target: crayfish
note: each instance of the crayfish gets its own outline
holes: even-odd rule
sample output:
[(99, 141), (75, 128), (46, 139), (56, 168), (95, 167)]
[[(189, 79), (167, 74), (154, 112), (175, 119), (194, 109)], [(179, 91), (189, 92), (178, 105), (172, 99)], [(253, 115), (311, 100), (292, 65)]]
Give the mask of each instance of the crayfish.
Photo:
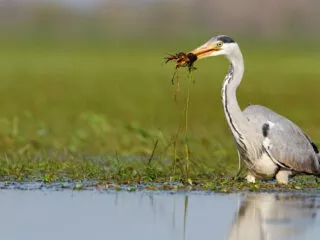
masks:
[(170, 61), (175, 60), (176, 62), (176, 69), (173, 75), (172, 80), (172, 84), (174, 84), (174, 79), (178, 68), (183, 67), (188, 67), (189, 72), (196, 69), (193, 65), (193, 63), (197, 60), (197, 56), (191, 52), (189, 53), (180, 52), (175, 55), (169, 55), (169, 56), (165, 58), (167, 63)]

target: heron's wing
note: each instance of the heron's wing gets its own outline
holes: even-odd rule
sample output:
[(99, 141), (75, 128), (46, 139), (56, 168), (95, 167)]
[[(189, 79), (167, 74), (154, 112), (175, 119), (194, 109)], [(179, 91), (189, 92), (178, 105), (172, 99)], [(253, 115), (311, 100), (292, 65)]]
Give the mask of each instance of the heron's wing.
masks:
[(279, 165), (297, 172), (313, 173), (320, 173), (318, 150), (316, 146), (312, 141), (310, 137), (305, 134), (299, 127), (289, 120), (267, 108), (256, 105), (248, 106), (244, 111), (244, 113), (248, 119), (255, 127), (258, 132), (260, 131), (262, 137), (263, 137), (263, 133), (262, 129), (265, 124), (268, 124), (267, 132), (265, 132), (266, 136), (269, 140), (270, 145), (268, 150), (274, 159), (279, 162)]

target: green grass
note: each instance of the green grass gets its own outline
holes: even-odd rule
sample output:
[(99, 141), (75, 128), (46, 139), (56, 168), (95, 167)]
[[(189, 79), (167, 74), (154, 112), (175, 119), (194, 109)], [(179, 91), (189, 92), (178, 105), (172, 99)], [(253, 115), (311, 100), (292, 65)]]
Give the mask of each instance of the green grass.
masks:
[[(135, 43), (116, 44), (108, 42), (103, 44), (83, 43), (12, 43), (4, 42), (0, 44), (0, 180), (9, 180), (42, 179), (46, 182), (67, 179), (81, 179), (110, 180), (122, 183), (128, 182), (181, 180), (186, 177), (184, 135), (182, 130), (176, 141), (177, 159), (173, 161), (174, 150), (173, 143), (179, 127), (183, 127), (187, 74), (181, 71), (180, 76), (181, 88), (176, 101), (172, 99), (177, 86), (171, 86), (171, 78), (175, 64), (164, 64), (163, 58), (166, 54), (189, 50), (204, 42), (195, 43), (146, 45)], [(297, 49), (298, 43), (287, 46), (283, 43), (272, 42), (265, 45), (248, 44), (241, 45), (245, 60), (246, 67), (245, 78), (238, 91), (238, 98), (241, 106), (245, 107), (249, 103), (267, 106), (294, 121), (308, 133), (317, 144), (320, 137), (320, 116), (318, 110), (320, 82), (319, 53), (320, 48), (304, 43), (303, 47)], [(227, 61), (223, 57), (207, 59), (195, 64), (198, 69), (194, 73), (195, 83), (191, 84), (188, 120), (188, 142), (190, 149), (190, 179), (211, 182), (218, 177), (227, 179), (237, 171), (237, 157), (234, 144), (223, 114), (220, 97), (221, 85), (228, 66)], [(150, 159), (154, 149), (154, 157)]]

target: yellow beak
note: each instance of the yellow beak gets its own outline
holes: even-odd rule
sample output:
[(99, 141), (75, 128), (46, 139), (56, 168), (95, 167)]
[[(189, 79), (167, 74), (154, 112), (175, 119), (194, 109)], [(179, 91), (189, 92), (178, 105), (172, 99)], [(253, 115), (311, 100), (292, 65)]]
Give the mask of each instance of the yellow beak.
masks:
[(215, 51), (219, 51), (219, 48), (216, 47), (216, 43), (206, 43), (201, 46), (191, 51), (191, 53), (197, 56), (197, 59), (200, 59), (206, 57), (211, 53)]

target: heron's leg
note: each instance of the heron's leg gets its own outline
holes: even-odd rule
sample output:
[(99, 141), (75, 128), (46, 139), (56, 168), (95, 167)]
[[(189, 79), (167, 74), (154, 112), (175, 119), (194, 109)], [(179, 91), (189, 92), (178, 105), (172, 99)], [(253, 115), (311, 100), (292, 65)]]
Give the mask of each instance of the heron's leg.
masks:
[(277, 183), (282, 184), (288, 184), (290, 174), (291, 176), (292, 174), (293, 173), (289, 170), (284, 169), (280, 169), (276, 175), (276, 177)]
[(250, 183), (255, 183), (256, 178), (255, 177), (254, 175), (253, 175), (249, 172), (247, 176), (246, 175), (246, 180)]
[(239, 151), (237, 151), (238, 155), (238, 170), (234, 178), (236, 181), (240, 175), (242, 171), (242, 161), (240, 157)]

